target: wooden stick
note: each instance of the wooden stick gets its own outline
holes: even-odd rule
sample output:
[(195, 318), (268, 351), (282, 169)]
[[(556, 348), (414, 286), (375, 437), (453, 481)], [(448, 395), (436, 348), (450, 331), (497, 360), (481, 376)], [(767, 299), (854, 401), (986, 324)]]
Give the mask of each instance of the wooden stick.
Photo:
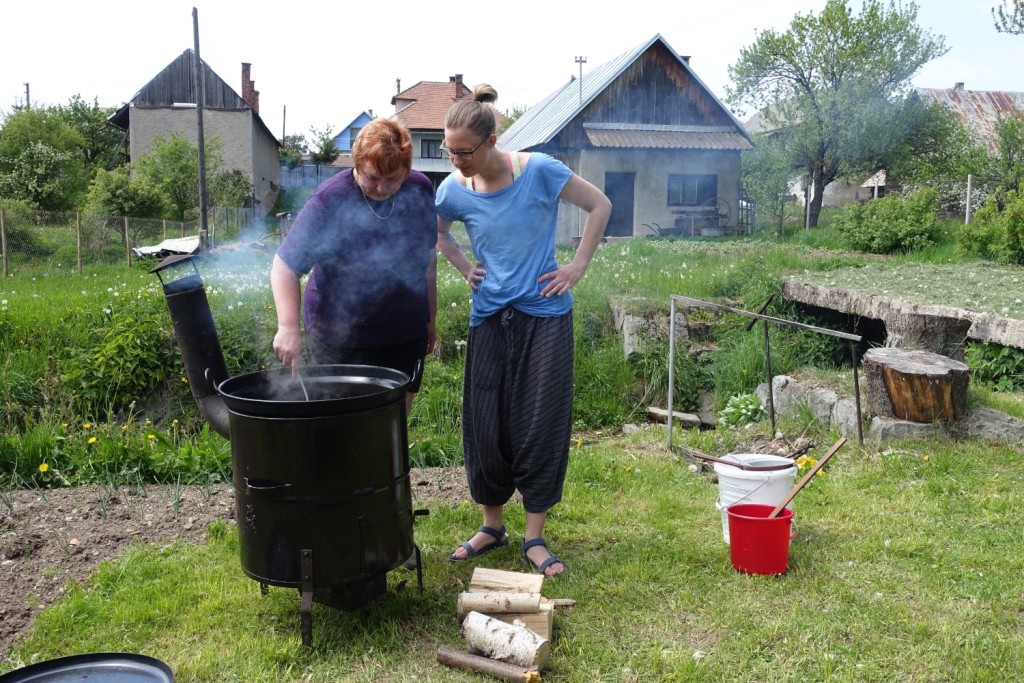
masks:
[(538, 670), (532, 669), (491, 659), (445, 646), (440, 646), (437, 653), (437, 661), (442, 664), (456, 668), (475, 671), (493, 676), (501, 680), (517, 683), (541, 683), (542, 679)]
[(771, 512), (767, 518), (776, 518), (781, 512), (792, 500), (796, 495), (839, 449), (846, 443), (846, 437), (841, 437), (833, 446), (801, 479), (789, 492), (786, 496)]
[(459, 595), (457, 605), (457, 616), (460, 621), (471, 611), (475, 611), (483, 613), (531, 613), (540, 611), (541, 593), (484, 592), (464, 592)]

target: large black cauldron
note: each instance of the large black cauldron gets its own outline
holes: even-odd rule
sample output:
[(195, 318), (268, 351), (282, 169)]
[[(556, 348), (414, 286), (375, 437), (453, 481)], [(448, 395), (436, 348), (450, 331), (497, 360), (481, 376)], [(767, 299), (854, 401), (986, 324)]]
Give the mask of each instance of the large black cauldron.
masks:
[(299, 382), (287, 368), (272, 369), (229, 378), (202, 280), (191, 258), (170, 257), (152, 270), (160, 277), (193, 396), (211, 426), (231, 441), (234, 488), (242, 570), (265, 588), (269, 585), (297, 587), (302, 597), (302, 636), (305, 645), (311, 642), (311, 603), (315, 601), (342, 609), (355, 609), (386, 592), (386, 573), (413, 557), (421, 590), (422, 574), (419, 552), (414, 544), (405, 402), (406, 389), (414, 378), (393, 369), (359, 365), (304, 366)]
[(384, 592), (384, 575), (414, 553), (405, 405), (408, 375), (388, 368), (352, 365), (304, 366), (301, 385), (286, 367), (229, 378), (215, 387), (228, 406), (234, 483), (242, 569), (251, 577), (265, 584), (302, 587), (305, 583), (303, 564), (311, 554), (312, 576), (307, 580), (316, 591), (315, 600), (344, 608), (356, 607)]

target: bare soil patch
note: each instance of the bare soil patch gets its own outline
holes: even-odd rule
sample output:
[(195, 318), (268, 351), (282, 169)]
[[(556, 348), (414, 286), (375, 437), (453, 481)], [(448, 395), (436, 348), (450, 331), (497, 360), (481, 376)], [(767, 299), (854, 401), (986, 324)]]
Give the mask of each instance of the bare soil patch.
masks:
[[(103, 562), (114, 559), (132, 544), (164, 545), (176, 540), (203, 543), (208, 525), (219, 519), (234, 524), (234, 495), (230, 483), (211, 486), (157, 486), (112, 488), (96, 486), (43, 490), (20, 490), (0, 494), (0, 657), (26, 633), (41, 610), (62, 597), (69, 581), (82, 582)], [(453, 506), (470, 499), (462, 467), (413, 469), (410, 473), (414, 507)]]

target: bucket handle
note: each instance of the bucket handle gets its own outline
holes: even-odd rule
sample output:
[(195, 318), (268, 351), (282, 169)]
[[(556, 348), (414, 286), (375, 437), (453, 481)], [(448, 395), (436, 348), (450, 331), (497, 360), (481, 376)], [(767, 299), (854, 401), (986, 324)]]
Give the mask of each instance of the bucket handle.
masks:
[(698, 451), (692, 449), (688, 449), (693, 456), (702, 459), (734, 467), (741, 470), (752, 471), (776, 471), (788, 469), (794, 466), (792, 462), (773, 465), (755, 466), (740, 462), (732, 461), (727, 460), (704, 454)]

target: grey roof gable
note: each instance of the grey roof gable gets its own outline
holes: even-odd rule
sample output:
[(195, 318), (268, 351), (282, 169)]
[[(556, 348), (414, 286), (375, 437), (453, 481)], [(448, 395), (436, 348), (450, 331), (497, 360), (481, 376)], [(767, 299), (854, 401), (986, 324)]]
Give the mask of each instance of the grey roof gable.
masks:
[[(195, 104), (198, 100), (193, 75), (197, 57), (195, 51), (190, 48), (184, 51), (138, 91), (133, 97), (107, 119), (111, 124), (122, 130), (127, 130), (129, 125), (129, 110), (131, 106), (144, 107), (170, 107), (176, 104), (185, 103)], [(206, 62), (200, 59), (205, 96), (203, 106), (210, 109), (231, 110), (251, 110), (256, 121), (276, 143), (276, 138), (252, 107), (230, 86), (212, 70)]]
[(582, 96), (579, 82), (574, 78), (525, 113), (500, 136), (499, 141), (503, 149), (519, 151), (548, 143), (577, 115), (656, 42), (661, 42), (668, 51), (678, 59), (679, 64), (693, 79), (716, 105), (726, 114), (736, 127), (736, 131), (750, 142), (750, 136), (741, 123), (718, 99), (660, 34), (656, 34), (642, 44), (594, 69), (582, 79)]

